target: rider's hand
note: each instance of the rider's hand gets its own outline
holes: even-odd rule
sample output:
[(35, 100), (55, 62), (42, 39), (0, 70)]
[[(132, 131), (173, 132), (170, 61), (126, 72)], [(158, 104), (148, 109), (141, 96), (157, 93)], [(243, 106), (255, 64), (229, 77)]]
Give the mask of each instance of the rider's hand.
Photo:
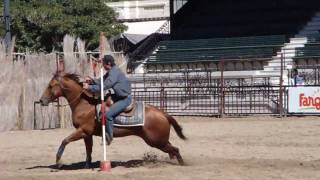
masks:
[(92, 80), (93, 82), (92, 78), (91, 78), (87, 76), (86, 78), (85, 76), (85, 82), (89, 84), (92, 84)]
[(83, 82), (83, 88), (87, 90), (89, 89), (89, 84), (85, 82), (84, 84)]

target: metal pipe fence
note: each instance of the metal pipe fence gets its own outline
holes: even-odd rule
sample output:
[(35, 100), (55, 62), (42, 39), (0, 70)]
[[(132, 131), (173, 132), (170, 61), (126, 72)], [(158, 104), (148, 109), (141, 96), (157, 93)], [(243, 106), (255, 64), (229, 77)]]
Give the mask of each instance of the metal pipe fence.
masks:
[(153, 105), (172, 115), (199, 115), (206, 116), (235, 115), (264, 114), (277, 114), (279, 111), (279, 86), (235, 86), (225, 87), (222, 92), (219, 86), (207, 86), (185, 87), (175, 86), (177, 87), (166, 87), (142, 88), (133, 88), (133, 96), (138, 101), (144, 101), (145, 103)]
[[(239, 71), (236, 75), (227, 74), (224, 67), (224, 60), (221, 60), (218, 70), (206, 70), (208, 71), (199, 70), (176, 72), (147, 73), (143, 74), (134, 74), (128, 75), (132, 84), (134, 100), (139, 101), (143, 101), (146, 103), (157, 107), (171, 115), (186, 116), (243, 116), (257, 114), (282, 115), (287, 114), (288, 100), (287, 86), (283, 85), (283, 76), (286, 72), (288, 76), (288, 84), (290, 84), (291, 71), (289, 69), (284, 73), (285, 57), (281, 54), (280, 61), (280, 75), (257, 75), (243, 74)], [(320, 66), (300, 66), (296, 66), (303, 75), (306, 85), (320, 85)], [(59, 120), (54, 123), (56, 127), (63, 125), (60, 111), (65, 111), (64, 107), (57, 110)], [(38, 123), (35, 114), (34, 125), (35, 128), (44, 127), (45, 123)], [(35, 102), (34, 109), (39, 108)], [(69, 112), (65, 114), (69, 116)]]
[[(200, 73), (192, 73), (175, 76), (165, 75), (151, 75), (139, 77), (132, 79), (132, 95), (136, 101), (143, 101), (147, 104), (152, 105), (166, 112), (171, 115), (184, 116), (217, 116), (221, 117), (225, 115), (228, 116), (244, 116), (257, 114), (280, 115), (280, 116), (288, 114), (287, 110), (288, 104), (288, 93), (287, 88), (290, 86), (271, 85), (270, 81), (273, 77), (258, 77), (236, 78), (217, 78), (211, 75), (211, 72), (202, 72)], [(317, 79), (319, 70), (310, 72), (316, 74), (310, 75), (313, 85), (319, 85)], [(37, 128), (42, 127), (45, 123), (37, 122), (35, 113), (34, 126)], [(60, 119), (54, 123), (56, 127), (60, 126), (62, 120), (62, 115), (58, 115)], [(34, 104), (35, 112), (41, 109), (38, 104)], [(59, 107), (58, 112), (65, 111), (65, 107)], [(282, 88), (282, 94), (280, 92)]]

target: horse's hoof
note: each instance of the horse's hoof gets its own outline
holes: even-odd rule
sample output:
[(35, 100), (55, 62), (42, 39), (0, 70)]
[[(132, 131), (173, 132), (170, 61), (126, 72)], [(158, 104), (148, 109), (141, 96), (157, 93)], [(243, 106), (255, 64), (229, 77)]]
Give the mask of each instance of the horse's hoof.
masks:
[(183, 160), (178, 160), (179, 165), (184, 166), (185, 164)]
[(89, 164), (85, 163), (87, 164), (83, 167), (86, 169), (90, 169), (91, 168), (91, 164)]
[(174, 156), (170, 154), (169, 153), (169, 157), (171, 160), (174, 159)]
[(61, 162), (60, 162), (56, 163), (56, 165), (57, 169), (61, 169), (63, 165)]

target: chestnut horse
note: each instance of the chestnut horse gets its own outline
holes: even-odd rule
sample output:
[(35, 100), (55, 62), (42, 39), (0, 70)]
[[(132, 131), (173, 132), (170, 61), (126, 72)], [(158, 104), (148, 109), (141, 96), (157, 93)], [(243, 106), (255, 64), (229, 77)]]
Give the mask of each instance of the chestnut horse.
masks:
[[(86, 149), (86, 168), (90, 168), (92, 159), (91, 158), (93, 139), (93, 135), (101, 136), (101, 123), (96, 120), (95, 115), (96, 117), (95, 105), (90, 102), (88, 94), (83, 88), (78, 75), (57, 73), (50, 81), (40, 100), (41, 105), (45, 106), (59, 97), (65, 97), (67, 100), (72, 112), (72, 120), (73, 124), (76, 129), (75, 131), (63, 140), (56, 154), (56, 163), (60, 169), (62, 165), (61, 160), (62, 155), (67, 144), (84, 138)], [(170, 130), (171, 125), (172, 125), (177, 134), (181, 139), (185, 140), (186, 138), (183, 133), (181, 127), (174, 118), (155, 107), (150, 105), (145, 105), (145, 119), (144, 126), (136, 127), (114, 127), (114, 137), (122, 137), (131, 135), (135, 135), (140, 137), (149, 145), (169, 154), (171, 159), (176, 157), (180, 165), (184, 165), (184, 162), (177, 147), (175, 147), (169, 142)]]

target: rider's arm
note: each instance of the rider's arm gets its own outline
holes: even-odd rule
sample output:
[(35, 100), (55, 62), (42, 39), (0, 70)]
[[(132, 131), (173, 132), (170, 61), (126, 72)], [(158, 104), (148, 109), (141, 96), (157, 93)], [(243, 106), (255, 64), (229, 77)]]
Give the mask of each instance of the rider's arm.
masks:
[[(104, 83), (104, 90), (110, 89), (111, 88), (115, 85), (118, 80), (118, 77), (120, 74), (121, 73), (119, 69), (115, 68), (112, 68), (108, 74), (108, 75), (105, 79), (103, 83)], [(89, 90), (93, 92), (97, 92), (100, 91), (100, 77), (98, 82), (97, 80), (97, 84), (91, 85), (89, 86)]]
[(100, 90), (101, 82), (100, 84), (101, 80), (100, 79), (102, 78), (100, 78), (92, 80), (94, 81), (94, 84), (89, 85), (89, 90), (92, 92), (99, 92)]
[(93, 79), (93, 84), (99, 84), (100, 85), (101, 80), (100, 79), (102, 78), (97, 78), (99, 79)]
[(111, 88), (115, 85), (118, 80), (119, 73), (117, 69), (116, 68), (112, 68), (109, 73), (107, 77), (104, 81), (103, 84), (104, 82), (104, 90), (110, 89)]

